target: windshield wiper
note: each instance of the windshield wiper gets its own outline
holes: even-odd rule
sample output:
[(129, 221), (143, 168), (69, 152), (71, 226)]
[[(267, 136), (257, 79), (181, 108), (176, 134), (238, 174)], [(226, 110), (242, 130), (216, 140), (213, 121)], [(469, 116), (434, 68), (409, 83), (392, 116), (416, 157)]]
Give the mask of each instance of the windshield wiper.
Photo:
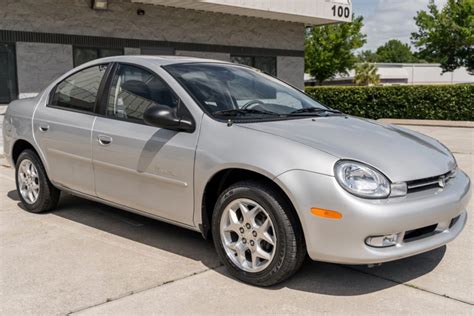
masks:
[(309, 113), (310, 114), (330, 113), (335, 114), (344, 114), (340, 111), (336, 110), (327, 108), (328, 109), (321, 108), (312, 107), (308, 108), (303, 108), (292, 112), (287, 115), (291, 116), (304, 115)]
[(250, 114), (270, 115), (274, 116), (276, 115), (280, 115), (277, 113), (263, 110), (251, 109), (231, 109), (227, 110), (224, 110), (213, 112), (213, 115), (224, 116), (244, 116)]

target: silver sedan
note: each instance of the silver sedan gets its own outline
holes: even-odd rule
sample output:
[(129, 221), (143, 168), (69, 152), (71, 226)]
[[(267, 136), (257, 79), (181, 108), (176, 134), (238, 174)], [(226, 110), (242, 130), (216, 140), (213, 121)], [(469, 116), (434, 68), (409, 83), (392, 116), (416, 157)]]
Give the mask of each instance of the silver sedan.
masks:
[(458, 236), (466, 223), (466, 206), (470, 197), (470, 179), (458, 167), (450, 151), (434, 139), (402, 128), (346, 115), (319, 103), (302, 92), (270, 76), (248, 67), (210, 60), (170, 57), (128, 56), (101, 59), (79, 66), (57, 79), (35, 98), (20, 100), (10, 103), (4, 121), (4, 145), (6, 157), (16, 168), (17, 189), (25, 209), (37, 213), (56, 209), (61, 191), (67, 192), (197, 231), (213, 239), (219, 256), (234, 276), (251, 284), (269, 286), (285, 280), (298, 270), (307, 254), (314, 260), (346, 264), (375, 264), (414, 255), (442, 246)]

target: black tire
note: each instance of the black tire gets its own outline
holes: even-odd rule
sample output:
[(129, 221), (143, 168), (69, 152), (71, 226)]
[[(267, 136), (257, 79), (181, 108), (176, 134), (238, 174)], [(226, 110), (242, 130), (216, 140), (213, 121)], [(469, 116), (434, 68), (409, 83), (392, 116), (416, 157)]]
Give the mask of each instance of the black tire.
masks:
[[(18, 157), (15, 168), (15, 178), (17, 191), (23, 206), (28, 211), (34, 213), (39, 213), (53, 210), (57, 205), (60, 195), (60, 190), (59, 190), (53, 186), (48, 177), (41, 161), (37, 154), (32, 150), (26, 149)], [(21, 162), (27, 159), (36, 167), (38, 172), (39, 192), (38, 197), (34, 203), (29, 203), (24, 198), (20, 192), (18, 175)]]
[[(226, 189), (219, 197), (215, 206), (212, 221), (212, 229), (214, 244), (217, 252), (221, 260), (233, 276), (240, 280), (253, 285), (265, 287), (277, 284), (286, 280), (294, 274), (301, 266), (306, 256), (306, 248), (303, 233), (292, 207), (286, 200), (281, 197), (281, 193), (271, 187), (255, 181), (243, 181), (235, 184)], [(259, 272), (248, 272), (241, 269), (232, 262), (228, 256), (221, 242), (220, 225), (222, 214), (228, 204), (239, 198), (243, 198), (250, 199), (256, 202), (265, 209), (273, 222), (277, 239), (275, 255), (269, 265), (263, 270)]]

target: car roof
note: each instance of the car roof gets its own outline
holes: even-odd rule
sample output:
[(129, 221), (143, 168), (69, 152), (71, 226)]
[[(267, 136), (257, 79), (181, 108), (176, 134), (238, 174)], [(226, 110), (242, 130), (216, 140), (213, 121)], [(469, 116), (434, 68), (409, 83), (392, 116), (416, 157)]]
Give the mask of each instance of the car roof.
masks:
[(134, 64), (151, 66), (151, 64), (157, 67), (175, 64), (196, 63), (211, 63), (218, 64), (239, 66), (249, 68), (253, 68), (248, 66), (233, 63), (225, 61), (193, 57), (179, 56), (165, 56), (143, 55), (124, 55), (120, 56), (112, 56), (93, 60), (80, 65), (72, 69), (56, 80), (55, 84), (73, 74), (84, 69), (102, 64), (109, 63), (118, 62)]
[(222, 63), (230, 64), (229, 62), (218, 60), (199, 58), (194, 57), (178, 56), (164, 56), (142, 55), (127, 55), (125, 56), (117, 56), (102, 58), (94, 61), (94, 63), (101, 62), (123, 62), (138, 63), (141, 61), (145, 61), (154, 63), (159, 66), (175, 64), (203, 62)]

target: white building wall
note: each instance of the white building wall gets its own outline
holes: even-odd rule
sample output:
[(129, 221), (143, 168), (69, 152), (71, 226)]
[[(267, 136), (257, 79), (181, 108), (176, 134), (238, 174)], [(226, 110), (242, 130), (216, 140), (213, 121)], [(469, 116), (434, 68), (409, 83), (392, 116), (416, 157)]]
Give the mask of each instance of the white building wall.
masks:
[(54, 80), (69, 70), (73, 68), (73, 63), (72, 46), (56, 44), (30, 43), (19, 42), (16, 44), (17, 62), (18, 86), (20, 94), (20, 98), (34, 96)]
[[(208, 44), (266, 48), (273, 49), (304, 50), (304, 24), (293, 23), (234, 15), (216, 14), (208, 12), (173, 8), (164, 6), (134, 4), (124, 0), (109, 0), (109, 6), (107, 11), (97, 11), (90, 8), (89, 1), (53, 0), (7, 0), (2, 2), (0, 17), (0, 29), (9, 30), (56, 33), (111, 37)], [(136, 12), (140, 8), (145, 9), (145, 15), (139, 17)]]
[(140, 48), (130, 47), (125, 47), (124, 50), (124, 55), (139, 55), (141, 54), (141, 50)]
[[(434, 84), (451, 84), (474, 83), (474, 74), (470, 74), (465, 67), (459, 68), (452, 72), (443, 73), (440, 64), (413, 64), (391, 63), (378, 63), (377, 66), (382, 84), (388, 85), (395, 84), (411, 84), (415, 85)], [(347, 75), (345, 74), (339, 74), (332, 80), (325, 81), (325, 85), (337, 84), (352, 85), (355, 74), (355, 70), (350, 70)], [(305, 80), (309, 85), (313, 81), (310, 75), (306, 74), (305, 76)]]
[[(3, 0), (2, 6), (0, 30), (51, 33), (134, 39), (216, 45), (280, 50), (293, 52), (300, 51), (303, 55), (304, 45), (304, 24), (266, 19), (175, 8), (164, 6), (138, 4), (125, 0), (109, 0), (108, 11), (91, 10), (88, 0)], [(57, 75), (72, 68), (72, 46), (36, 43), (18, 43), (17, 57), (19, 90), (20, 94), (37, 93)], [(281, 69), (277, 69), (278, 75), (296, 85), (301, 86), (304, 63), (300, 61), (297, 67), (288, 67), (280, 60)], [(230, 61), (230, 54), (219, 52), (204, 52), (177, 50), (176, 54)], [(125, 47), (124, 54), (140, 54), (140, 47)], [(136, 15), (139, 8), (146, 10), (144, 16)], [(30, 68), (33, 75), (27, 75)], [(32, 46), (28, 52), (27, 45)]]
[(176, 50), (175, 54), (178, 56), (184, 56), (200, 58), (211, 59), (225, 61), (230, 61), (231, 57), (230, 54), (226, 53), (210, 52), (202, 52), (192, 51)]
[(298, 57), (278, 56), (277, 59), (277, 76), (281, 79), (293, 85), (298, 88), (303, 89), (304, 87), (304, 76), (301, 76), (302, 73), (304, 73), (304, 57)]
[(406, 70), (408, 77), (408, 83), (413, 84), (454, 84), (459, 83), (474, 82), (474, 76), (470, 75), (465, 68), (461, 68), (457, 69), (453, 72), (442, 73), (442, 68), (438, 65), (407, 65), (409, 64), (401, 66)]
[(171, 1), (167, 0), (132, 0), (132, 2), (154, 4), (166, 6), (177, 7), (215, 12), (228, 13), (286, 21), (310, 24), (314, 25), (338, 22), (347, 22), (351, 21), (352, 13), (352, 4), (351, 0), (256, 0), (175, 0)]

